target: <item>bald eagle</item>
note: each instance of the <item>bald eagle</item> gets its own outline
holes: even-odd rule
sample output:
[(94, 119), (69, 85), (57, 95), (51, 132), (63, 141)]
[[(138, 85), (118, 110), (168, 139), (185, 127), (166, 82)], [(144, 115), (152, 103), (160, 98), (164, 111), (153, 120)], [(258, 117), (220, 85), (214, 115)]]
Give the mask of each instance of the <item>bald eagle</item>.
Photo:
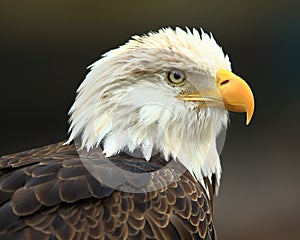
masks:
[(232, 72), (229, 58), (215, 41), (212, 35), (202, 31), (165, 28), (156, 32), (152, 32), (142, 36), (135, 36), (125, 44), (104, 54), (101, 59), (90, 66), (90, 71), (78, 89), (76, 99), (70, 110), (70, 134), (68, 140), (47, 146), (19, 153), (3, 156), (0, 161), (0, 239), (216, 239), (213, 217), (213, 199), (219, 189), (221, 174), (221, 165), (216, 143), (216, 138), (222, 129), (226, 129), (228, 120), (228, 111), (247, 113), (246, 124), (250, 122), (254, 109), (254, 98), (249, 86), (239, 77)]

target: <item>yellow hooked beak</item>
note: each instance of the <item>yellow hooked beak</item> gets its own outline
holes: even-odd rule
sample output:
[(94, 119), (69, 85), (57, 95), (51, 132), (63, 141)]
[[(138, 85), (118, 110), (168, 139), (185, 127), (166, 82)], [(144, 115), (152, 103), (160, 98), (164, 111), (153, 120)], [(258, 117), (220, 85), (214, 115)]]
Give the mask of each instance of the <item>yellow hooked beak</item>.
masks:
[(196, 92), (189, 94), (181, 94), (177, 96), (180, 99), (187, 101), (201, 102), (199, 106), (200, 108), (211, 107), (218, 107), (235, 112), (246, 112), (247, 115), (246, 120), (246, 124), (248, 125), (253, 115), (254, 111), (254, 98), (251, 90), (247, 83), (243, 79), (229, 71), (221, 69), (216, 74), (217, 91), (206, 91)]

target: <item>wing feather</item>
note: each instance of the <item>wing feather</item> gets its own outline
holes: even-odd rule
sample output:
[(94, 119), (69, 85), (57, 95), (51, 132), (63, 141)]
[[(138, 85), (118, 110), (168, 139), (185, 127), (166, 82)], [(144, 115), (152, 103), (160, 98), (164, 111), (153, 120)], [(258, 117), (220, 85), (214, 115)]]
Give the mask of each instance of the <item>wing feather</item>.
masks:
[[(0, 163), (0, 239), (121, 239), (216, 239), (213, 223), (211, 203), (202, 186), (187, 172), (178, 178), (171, 179), (173, 175), (164, 170), (161, 175), (156, 178), (157, 182), (161, 183), (161, 188), (150, 192), (134, 193), (121, 192), (104, 185), (93, 177), (86, 169), (78, 156), (74, 145), (64, 146), (62, 142), (44, 147), (1, 157)], [(161, 168), (157, 156), (153, 163), (130, 157), (123, 153), (111, 159), (115, 164), (125, 170), (142, 173), (156, 170)], [(147, 179), (149, 185), (153, 184), (151, 179)], [(103, 163), (103, 168), (108, 167)]]

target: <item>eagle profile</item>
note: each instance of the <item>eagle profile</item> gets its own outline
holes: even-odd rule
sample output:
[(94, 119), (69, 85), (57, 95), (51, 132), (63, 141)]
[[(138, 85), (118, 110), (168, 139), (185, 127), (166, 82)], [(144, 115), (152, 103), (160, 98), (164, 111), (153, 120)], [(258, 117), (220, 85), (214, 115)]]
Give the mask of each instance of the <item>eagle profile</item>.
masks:
[(221, 174), (221, 167), (216, 140), (222, 129), (226, 129), (228, 120), (228, 111), (239, 112), (246, 112), (246, 123), (250, 123), (254, 110), (254, 98), (248, 85), (239, 77), (231, 72), (229, 57), (225, 55), (212, 36), (200, 31), (165, 28), (142, 36), (135, 36), (125, 44), (104, 54), (101, 59), (90, 66), (90, 71), (78, 89), (76, 99), (70, 110), (70, 135), (68, 140), (47, 146), (15, 154), (0, 157), (0, 239), (217, 239), (213, 222), (213, 198), (219, 189)]

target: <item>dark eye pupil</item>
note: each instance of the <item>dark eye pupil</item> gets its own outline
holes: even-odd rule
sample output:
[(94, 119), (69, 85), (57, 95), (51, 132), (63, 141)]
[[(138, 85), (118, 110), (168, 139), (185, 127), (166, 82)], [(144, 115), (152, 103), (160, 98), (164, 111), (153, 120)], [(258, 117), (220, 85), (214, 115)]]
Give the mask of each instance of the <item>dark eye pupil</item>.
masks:
[(175, 72), (174, 75), (174, 79), (179, 80), (181, 77), (181, 75), (177, 72)]

